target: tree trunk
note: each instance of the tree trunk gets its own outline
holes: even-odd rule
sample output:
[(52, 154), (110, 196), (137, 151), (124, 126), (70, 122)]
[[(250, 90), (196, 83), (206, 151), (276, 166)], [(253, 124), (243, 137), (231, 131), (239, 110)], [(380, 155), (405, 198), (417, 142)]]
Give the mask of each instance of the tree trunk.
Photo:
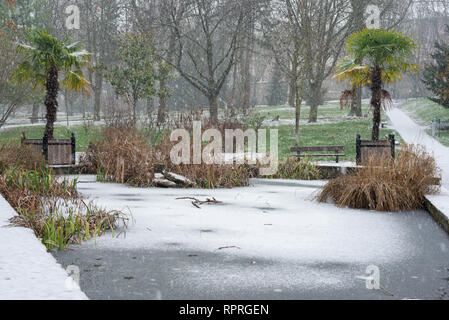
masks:
[(312, 84), (310, 87), (310, 95), (311, 93), (310, 104), (311, 104), (310, 108), (309, 123), (316, 123), (318, 119), (318, 108), (320, 104), (321, 100), (322, 90), (321, 83), (317, 84)]
[(149, 119), (152, 119), (152, 116), (154, 108), (154, 98), (148, 98), (147, 101), (147, 114)]
[(349, 115), (350, 116), (362, 117), (363, 116), (362, 107), (362, 89), (360, 86), (354, 85), (353, 89), (355, 93), (355, 95), (353, 100), (351, 104), (351, 109)]
[(381, 119), (381, 115), (382, 93), (382, 77), (381, 68), (377, 65), (372, 72), (372, 83), (371, 88), (372, 94), (371, 105), (374, 113), (373, 117), (373, 121), (372, 140), (377, 142), (379, 139), (379, 134)]
[(292, 77), (291, 81), (290, 79), (289, 90), (289, 98), (288, 103), (290, 107), (294, 107), (295, 105), (295, 93), (296, 95), (295, 86), (295, 79)]
[(133, 111), (132, 109), (133, 113), (133, 125), (135, 129), (137, 122), (137, 105), (138, 101), (137, 98), (134, 98), (133, 101)]
[(209, 102), (210, 112), (210, 121), (212, 125), (217, 125), (218, 123), (218, 99), (217, 95), (210, 95), (208, 98)]
[(46, 84), (46, 94), (45, 103), (47, 113), (46, 117), (47, 121), (45, 131), (45, 133), (49, 139), (54, 139), (54, 124), (56, 120), (57, 114), (58, 102), (57, 100), (59, 88), (58, 75), (58, 71), (55, 65), (53, 63), (49, 69), (47, 73)]
[[(164, 94), (164, 96), (160, 97), (159, 100), (159, 105), (157, 123), (158, 125), (162, 125), (165, 122), (167, 109), (167, 99)], [(166, 87), (166, 83), (165, 79), (162, 79), (160, 82), (160, 91), (164, 93), (167, 89)]]
[[(250, 104), (251, 104), (250, 100), (251, 96), (251, 82), (250, 66), (252, 55), (251, 49), (247, 48), (245, 51), (244, 56), (244, 60), (242, 74), (242, 107), (245, 113), (250, 109)], [(248, 43), (249, 45), (250, 41), (248, 38)]]
[(295, 96), (296, 94), (295, 105), (296, 113), (295, 130), (296, 146), (299, 147), (300, 143), (299, 135), (300, 123), (301, 111), (302, 99), (302, 95), (300, 92), (300, 85), (296, 83), (295, 86)]
[(32, 114), (31, 119), (31, 123), (34, 124), (38, 122), (39, 118), (39, 110), (40, 104), (38, 103), (33, 103)]
[(237, 92), (237, 80), (238, 68), (237, 70), (238, 65), (239, 64), (235, 63), (233, 69), (232, 85), (231, 96), (231, 109), (233, 109), (236, 107), (237, 103), (236, 90)]
[(94, 111), (94, 120), (96, 121), (100, 121), (101, 101), (101, 96), (103, 88), (103, 77), (101, 73), (97, 71), (96, 76), (95, 92)]

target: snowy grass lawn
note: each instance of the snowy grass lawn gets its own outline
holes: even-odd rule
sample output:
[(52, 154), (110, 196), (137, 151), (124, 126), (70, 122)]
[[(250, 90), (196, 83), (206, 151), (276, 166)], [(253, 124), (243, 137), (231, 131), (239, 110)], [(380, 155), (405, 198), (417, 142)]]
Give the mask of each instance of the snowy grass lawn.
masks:
[[(88, 147), (90, 141), (98, 136), (103, 126), (99, 125), (86, 127), (79, 125), (72, 126), (69, 128), (58, 124), (55, 128), (55, 138), (70, 138), (72, 132), (75, 133), (76, 141), (76, 152), (84, 152)], [(3, 129), (0, 134), (0, 145), (8, 142), (15, 143), (20, 143), (22, 132), (26, 133), (27, 138), (42, 138), (44, 133), (45, 127), (44, 125), (37, 126), (27, 126)]]
[[(448, 123), (449, 121), (449, 108), (446, 108), (426, 98), (421, 98), (417, 99), (410, 99), (400, 106), (405, 109), (415, 121), (422, 125), (429, 126), (427, 133), (431, 135), (431, 130), (430, 125), (433, 119), (438, 118), (443, 122)], [(436, 139), (445, 146), (449, 146), (449, 131), (442, 131), (439, 137), (438, 135), (434, 137)]]
[(401, 107), (411, 112), (414, 119), (420, 122), (420, 124), (429, 125), (434, 118), (438, 118), (442, 120), (449, 120), (449, 108), (445, 108), (441, 105), (430, 100), (426, 98), (419, 98), (415, 99), (410, 99), (401, 105)]
[[(372, 132), (372, 120), (359, 120), (355, 121), (346, 121), (330, 124), (302, 125), (300, 128), (300, 146), (345, 146), (345, 161), (355, 161), (356, 155), (356, 135), (361, 134), (363, 139), (370, 139)], [(279, 155), (280, 159), (284, 159), (291, 155), (290, 148), (295, 146), (295, 130), (294, 126), (282, 126), (275, 128), (279, 130)], [(386, 129), (381, 129), (380, 133), (382, 138), (395, 131)], [(311, 159), (314, 161), (322, 161), (324, 160), (335, 161), (335, 157), (331, 158), (321, 158)], [(396, 133), (399, 142), (401, 137)]]
[[(349, 109), (341, 109), (339, 102), (332, 101), (326, 102), (318, 108), (318, 120), (320, 121), (324, 120), (331, 121), (338, 121), (347, 116), (349, 112)], [(263, 113), (267, 116), (268, 120), (272, 120), (279, 115), (281, 119), (288, 119), (292, 120), (295, 119), (295, 109), (287, 106), (262, 106), (257, 108), (258, 111)], [(301, 120), (309, 120), (310, 106), (303, 105), (301, 109)], [(362, 106), (364, 114), (367, 114), (370, 108), (369, 104), (365, 100)]]

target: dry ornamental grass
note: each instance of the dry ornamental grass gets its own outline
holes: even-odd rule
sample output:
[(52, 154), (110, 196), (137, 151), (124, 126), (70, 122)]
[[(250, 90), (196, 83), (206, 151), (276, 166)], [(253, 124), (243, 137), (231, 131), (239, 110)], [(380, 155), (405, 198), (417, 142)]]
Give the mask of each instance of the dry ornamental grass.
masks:
[[(125, 183), (138, 187), (153, 186), (154, 173), (163, 170), (180, 175), (194, 182), (198, 188), (219, 188), (242, 187), (249, 185), (249, 179), (256, 174), (255, 166), (241, 165), (236, 164), (232, 165), (204, 164), (198, 165), (190, 164), (174, 165), (170, 158), (170, 151), (177, 142), (171, 142), (169, 134), (163, 134), (157, 145), (151, 145), (140, 136), (132, 129), (109, 127), (104, 130), (100, 139), (96, 142), (91, 144), (83, 160), (84, 164), (93, 172), (97, 174), (100, 181), (109, 181), (117, 183)], [(226, 126), (222, 126), (220, 130), (225, 130)], [(193, 141), (191, 141), (191, 148), (193, 151)]]
[(394, 212), (415, 210), (422, 208), (423, 199), (426, 194), (436, 194), (439, 190), (439, 178), (440, 173), (433, 156), (427, 153), (422, 146), (404, 145), (396, 160), (386, 154), (382, 156), (373, 156), (352, 174), (329, 181), (318, 196), (319, 202), (325, 202), (332, 199), (338, 207), (347, 207), (357, 209), (365, 209)]

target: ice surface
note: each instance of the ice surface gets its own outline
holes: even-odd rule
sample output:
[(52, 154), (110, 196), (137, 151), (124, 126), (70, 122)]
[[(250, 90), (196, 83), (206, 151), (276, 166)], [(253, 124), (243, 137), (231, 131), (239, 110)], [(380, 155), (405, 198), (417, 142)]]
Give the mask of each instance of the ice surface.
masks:
[[(117, 238), (112, 238), (107, 235), (98, 239), (96, 244), (89, 243), (97, 248), (118, 249), (172, 249), (230, 253), (236, 255), (305, 263), (315, 263), (324, 259), (328, 261), (369, 263), (373, 261), (390, 263), (412, 256), (414, 248), (407, 243), (413, 235), (403, 219), (413, 219), (414, 215), (427, 215), (423, 211), (395, 214), (336, 208), (334, 204), (320, 204), (313, 200), (317, 189), (305, 182), (306, 186), (292, 185), (286, 180), (287, 186), (265, 185), (256, 184), (252, 187), (244, 188), (216, 190), (174, 189), (138, 189), (115, 184), (86, 183), (80, 185), (80, 191), (87, 196), (91, 196), (102, 206), (112, 209), (130, 210), (136, 223), (130, 226), (126, 233)], [(213, 197), (224, 203), (216, 205), (204, 205), (199, 209), (192, 205), (190, 200), (176, 200), (176, 198), (189, 196), (202, 200)], [(218, 250), (223, 247), (233, 248)]]

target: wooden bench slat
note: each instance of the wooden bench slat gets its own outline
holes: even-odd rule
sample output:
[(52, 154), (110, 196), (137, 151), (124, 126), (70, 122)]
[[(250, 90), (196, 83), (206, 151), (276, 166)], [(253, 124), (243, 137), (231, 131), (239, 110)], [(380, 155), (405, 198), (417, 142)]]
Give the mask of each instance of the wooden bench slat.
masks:
[[(297, 153), (296, 157), (299, 159), (304, 158), (311, 157), (309, 158), (324, 157), (334, 157), (336, 158), (336, 162), (338, 163), (340, 158), (345, 157), (347, 156), (344, 154), (345, 148), (344, 146), (310, 146), (308, 147), (292, 147), (290, 150)], [(327, 153), (315, 154), (308, 154), (305, 152), (336, 152), (332, 154)], [(341, 151), (344, 153), (339, 153), (339, 151)]]
[(342, 146), (321, 146), (319, 147), (293, 147), (289, 150), (292, 152), (306, 152), (333, 151), (344, 151), (346, 147)]
[(336, 156), (340, 157), (344, 157), (347, 155), (343, 154), (301, 154), (300, 157), (336, 157)]

